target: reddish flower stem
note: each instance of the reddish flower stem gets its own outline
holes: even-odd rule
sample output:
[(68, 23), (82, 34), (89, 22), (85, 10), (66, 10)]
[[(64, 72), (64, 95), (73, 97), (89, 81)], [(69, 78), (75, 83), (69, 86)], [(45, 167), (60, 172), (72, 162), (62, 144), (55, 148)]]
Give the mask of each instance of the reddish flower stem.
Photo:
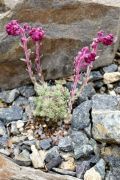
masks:
[(35, 45), (36, 47), (36, 58), (35, 59), (36, 71), (40, 79), (41, 84), (44, 80), (43, 76), (42, 75), (41, 63), (41, 59), (40, 46), (40, 41), (36, 41)]
[(23, 39), (22, 43), (22, 47), (24, 51), (25, 57), (25, 62), (27, 66), (27, 70), (29, 74), (29, 76), (33, 84), (37, 83), (36, 82), (36, 80), (33, 73), (32, 68), (32, 63), (30, 59), (30, 52), (28, 50), (28, 45), (27, 47), (28, 40), (24, 32), (21, 34), (21, 39)]

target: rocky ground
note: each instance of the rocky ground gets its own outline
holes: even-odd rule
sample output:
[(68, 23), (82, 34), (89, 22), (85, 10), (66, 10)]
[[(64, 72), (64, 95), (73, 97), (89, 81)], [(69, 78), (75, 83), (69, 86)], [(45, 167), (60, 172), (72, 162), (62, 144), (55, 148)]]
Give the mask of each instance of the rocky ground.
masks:
[[(43, 119), (37, 118), (33, 118), (32, 112), (34, 109), (34, 102), (35, 92), (32, 85), (23, 86), (15, 89), (0, 92), (0, 156), (1, 162), (8, 161), (2, 154), (12, 158), (14, 162), (20, 166), (27, 166), (42, 170), (46, 172), (50, 172), (53, 174), (54, 178), (50, 174), (42, 179), (63, 179), (61, 176), (54, 176), (54, 174), (66, 175), (66, 179), (103, 180), (101, 179), (110, 180), (120, 180), (120, 104), (120, 53), (118, 50), (114, 63), (108, 66), (92, 71), (88, 85), (84, 89), (77, 102), (73, 111), (71, 124), (69, 121), (62, 121), (55, 124), (49, 124)], [(65, 85), (70, 89), (72, 84), (70, 81), (66, 81)], [(0, 180), (6, 180), (5, 175), (0, 173)], [(30, 169), (36, 174), (37, 171), (38, 175), (41, 171)], [(4, 163), (0, 163), (0, 168), (2, 169)], [(37, 174), (35, 178), (31, 176), (31, 179), (38, 179)], [(27, 172), (27, 170), (23, 167), (23, 171)], [(13, 162), (13, 167), (16, 166)]]

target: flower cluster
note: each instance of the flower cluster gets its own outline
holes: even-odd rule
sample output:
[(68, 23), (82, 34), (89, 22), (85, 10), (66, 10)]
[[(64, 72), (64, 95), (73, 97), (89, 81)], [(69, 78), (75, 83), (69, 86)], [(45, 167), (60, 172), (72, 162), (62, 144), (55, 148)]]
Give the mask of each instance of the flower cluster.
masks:
[(44, 37), (45, 34), (42, 28), (32, 28), (29, 32), (29, 34), (31, 37), (33, 41), (41, 41)]
[(98, 46), (101, 42), (104, 45), (109, 46), (107, 45), (112, 45), (114, 41), (114, 37), (113, 34), (104, 35), (106, 34), (102, 31), (100, 31), (99, 33), (98, 31), (98, 34), (97, 38), (93, 39), (93, 41), (91, 45), (91, 49), (88, 47), (81, 48), (83, 49), (77, 53), (79, 54), (75, 57), (74, 63), (75, 69), (78, 69), (78, 66), (80, 66), (79, 69), (79, 71), (81, 67), (82, 68), (90, 64), (94, 61), (95, 61), (97, 54)]
[(102, 44), (107, 46), (109, 45), (112, 45), (114, 41), (114, 37), (113, 34), (111, 34), (105, 35), (104, 31), (100, 31), (99, 33), (98, 31), (98, 37), (97, 38), (99, 43), (103, 43)]
[(114, 42), (114, 38), (113, 34), (109, 34), (107, 35), (103, 32), (105, 31), (99, 31), (97, 35), (97, 38), (93, 39), (93, 41), (91, 45), (90, 44), (90, 48), (88, 47), (86, 47), (82, 48), (82, 50), (78, 52), (78, 53), (74, 60), (74, 82), (73, 87), (71, 91), (71, 98), (73, 98), (76, 92), (76, 90), (77, 84), (80, 79), (80, 73), (81, 69), (86, 68), (87, 68), (87, 75), (86, 73), (87, 80), (88, 82), (88, 78), (90, 74), (91, 69), (93, 65), (93, 62), (96, 60), (97, 56), (98, 47), (100, 43), (106, 46), (112, 45)]
[(21, 29), (19, 24), (17, 20), (13, 20), (6, 25), (6, 30), (8, 34), (8, 35), (17, 36), (21, 34)]
[[(11, 20), (6, 26), (6, 31), (8, 35), (15, 36), (19, 36), (20, 38), (21, 43), (21, 47), (23, 48), (25, 56), (24, 62), (25, 62), (27, 66), (27, 70), (29, 74), (31, 80), (34, 84), (36, 81), (32, 68), (32, 62), (30, 58), (31, 52), (29, 48), (28, 50), (28, 43), (31, 38), (34, 43), (35, 43), (35, 48), (36, 48), (35, 52), (36, 56), (35, 59), (35, 64), (37, 75), (41, 78), (42, 76), (41, 64), (40, 57), (41, 57), (40, 52), (40, 48), (41, 42), (43, 39), (45, 34), (44, 30), (40, 27), (34, 27), (34, 28), (30, 26), (30, 25), (26, 23), (22, 25), (16, 20)], [(41, 79), (39, 80), (41, 81)]]

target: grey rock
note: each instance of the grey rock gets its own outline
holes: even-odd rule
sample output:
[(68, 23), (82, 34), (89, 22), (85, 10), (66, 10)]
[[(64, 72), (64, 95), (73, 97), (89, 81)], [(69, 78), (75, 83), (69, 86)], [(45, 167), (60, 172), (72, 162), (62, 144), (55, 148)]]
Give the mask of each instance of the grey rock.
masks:
[(87, 161), (83, 161), (82, 163), (76, 166), (76, 170), (77, 178), (82, 179), (83, 179), (84, 175), (87, 169), (88, 170), (90, 167), (90, 163)]
[(90, 122), (90, 114), (89, 112), (92, 106), (92, 102), (89, 100), (87, 101), (86, 101), (82, 103), (76, 108), (74, 109), (72, 117), (72, 123), (71, 121), (72, 127), (72, 129), (77, 130), (83, 129), (89, 126)]
[(100, 159), (94, 167), (96, 170), (97, 171), (98, 171), (103, 180), (105, 176), (105, 161), (102, 159)]
[(89, 140), (85, 133), (84, 133), (80, 131), (72, 131), (71, 135), (70, 135), (72, 142), (73, 147), (76, 146), (80, 146), (84, 144), (88, 144), (89, 142)]
[(20, 154), (16, 155), (14, 159), (15, 159), (15, 162), (21, 166), (30, 166), (31, 164), (30, 154), (29, 151), (25, 150), (23, 150)]
[(23, 145), (18, 148), (22, 151), (25, 150), (26, 150), (30, 152), (31, 152), (31, 147), (28, 145), (23, 144)]
[(94, 87), (95, 89), (99, 89), (104, 85), (103, 81), (98, 81), (100, 80), (94, 82)]
[(30, 86), (24, 86), (19, 88), (20, 94), (25, 97), (28, 98), (35, 95), (35, 91), (33, 86), (32, 85)]
[(27, 98), (20, 96), (13, 102), (13, 105), (17, 106), (21, 106), (22, 107), (28, 105), (29, 103), (27, 99)]
[(60, 149), (61, 150), (67, 152), (69, 152), (73, 150), (72, 144), (72, 140), (71, 140), (70, 136), (67, 136), (61, 139), (60, 140), (58, 145)]
[(16, 89), (14, 89), (10, 91), (4, 91), (0, 93), (0, 98), (3, 102), (8, 103), (12, 103), (18, 96), (19, 95), (19, 91)]
[(6, 135), (7, 131), (6, 133), (6, 129), (3, 122), (1, 120), (0, 123), (0, 136), (2, 136)]
[(0, 119), (6, 123), (13, 121), (19, 120), (22, 119), (23, 115), (23, 111), (22, 108), (15, 106), (11, 106), (13, 107), (5, 108), (0, 108)]
[(59, 156), (54, 158), (46, 164), (46, 168), (50, 171), (51, 170), (55, 167), (58, 167), (62, 162), (62, 158)]
[(52, 140), (50, 139), (43, 139), (45, 140), (40, 140), (40, 148), (44, 149), (45, 150), (49, 149), (51, 146), (51, 144)]
[(47, 151), (46, 158), (45, 156), (45, 161), (46, 163), (50, 162), (53, 158), (61, 156), (60, 155), (58, 146), (54, 146), (54, 147)]
[(92, 101), (92, 109), (95, 110), (107, 110), (105, 109), (109, 110), (113, 110), (112, 111), (119, 109), (118, 105), (119, 107), (119, 98), (115, 96), (108, 95), (104, 94), (106, 95), (102, 95), (98, 94), (98, 95), (93, 96)]
[(93, 151), (94, 153), (94, 148), (93, 148), (91, 143), (90, 143), (88, 138), (84, 132), (78, 131), (72, 131), (71, 135), (70, 135), (72, 142), (72, 144), (74, 151), (75, 158), (78, 159), (82, 157), (86, 157), (89, 156)]
[(95, 96), (95, 92), (96, 93), (92, 83), (88, 83), (83, 89), (78, 98), (79, 103), (81, 103), (86, 100), (90, 99), (94, 94)]
[(81, 145), (77, 146), (74, 146), (74, 151), (75, 159), (78, 159), (84, 157), (88, 157), (92, 152), (93, 154), (94, 150), (92, 146), (88, 144), (84, 144), (84, 145), (79, 146)]
[(111, 65), (104, 67), (103, 70), (105, 73), (108, 73), (117, 71), (118, 67), (116, 64), (111, 64)]
[(97, 112), (93, 111), (92, 114), (93, 120), (93, 124), (92, 133), (94, 138), (99, 141), (103, 142), (107, 142), (111, 143), (111, 142), (120, 144), (120, 134), (119, 130), (120, 124), (120, 111), (113, 111), (115, 112), (107, 111), (101, 111)]
[(103, 79), (103, 77), (101, 73), (99, 72), (101, 71), (92, 71), (90, 75), (90, 80), (93, 81), (99, 80)]
[(36, 140), (30, 140), (32, 141), (26, 140), (24, 141), (19, 143), (19, 147), (20, 151), (22, 151), (26, 149), (27, 151), (31, 152), (31, 147), (32, 145), (36, 145)]
[[(34, 26), (39, 25), (45, 29), (46, 33), (46, 39), (44, 44), (43, 51), (42, 67), (45, 75), (45, 79), (55, 79), (71, 75), (73, 72), (73, 59), (81, 47), (86, 46), (90, 44), (93, 38), (99, 29), (105, 29), (108, 33), (111, 29), (115, 36), (117, 36), (118, 40), (112, 47), (110, 46), (106, 48), (103, 47), (103, 52), (100, 57), (95, 61), (94, 66), (96, 68), (107, 65), (112, 63), (116, 49), (117, 49), (119, 40), (119, 2), (107, 0), (93, 0), (95, 1), (87, 0), (88, 1), (82, 0), (51, 1), (49, 0), (44, 1), (33, 0), (25, 1), (17, 0), (12, 4), (8, 1), (2, 1), (5, 6), (9, 11), (3, 12), (1, 16), (0, 29), (1, 34), (0, 37), (0, 57), (1, 61), (0, 70), (0, 88), (10, 88), (15, 87), (21, 84), (29, 83), (30, 81), (27, 73), (25, 69), (24, 63), (16, 60), (23, 56), (21, 48), (19, 48), (18, 39), (6, 36), (4, 28), (6, 23), (10, 21), (12, 18), (20, 20), (22, 22), (31, 22)], [(32, 12), (32, 17), (29, 16), (29, 12)], [(50, 11), (51, 8), (54, 11)], [(94, 13), (91, 15), (91, 11)], [(75, 14), (75, 16), (72, 15)]]
[(93, 125), (92, 132), (94, 139), (95, 139), (101, 142), (107, 142), (111, 143), (111, 142), (120, 144), (120, 135), (119, 131), (120, 123), (120, 98), (116, 96), (104, 95), (102, 96), (97, 96), (93, 97), (93, 102), (92, 117)]

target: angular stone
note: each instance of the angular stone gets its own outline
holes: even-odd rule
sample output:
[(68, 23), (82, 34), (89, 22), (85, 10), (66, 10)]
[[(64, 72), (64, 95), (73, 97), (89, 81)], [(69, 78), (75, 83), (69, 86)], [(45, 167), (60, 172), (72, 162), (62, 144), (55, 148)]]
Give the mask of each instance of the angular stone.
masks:
[(101, 110), (110, 111), (119, 110), (119, 102), (120, 104), (119, 100), (120, 102), (119, 95), (118, 97), (105, 94), (106, 95), (102, 95), (98, 94), (94, 96), (93, 95), (92, 102), (92, 110), (96, 110), (97, 111)]
[(81, 145), (77, 146), (76, 147), (75, 145), (74, 150), (75, 159), (78, 159), (84, 157), (88, 157), (92, 152), (93, 154), (94, 150), (92, 146), (88, 144), (83, 145), (79, 146)]
[(94, 93), (96, 93), (92, 83), (88, 83), (83, 89), (78, 98), (78, 100), (80, 104), (85, 101), (89, 99), (94, 95), (96, 94)]
[(13, 102), (13, 105), (18, 106), (24, 107), (25, 106), (29, 104), (28, 99), (24, 97), (20, 96)]
[(120, 72), (114, 72), (110, 73), (105, 73), (103, 77), (104, 79), (104, 83), (107, 84), (113, 83), (119, 81), (120, 81)]
[(92, 112), (93, 124), (92, 133), (94, 138), (99, 141), (104, 142), (115, 143), (119, 143), (120, 145), (120, 130), (119, 132), (120, 124), (120, 111), (113, 111), (115, 112), (107, 111), (94, 111)]
[(11, 103), (18, 97), (19, 93), (20, 92), (16, 89), (14, 89), (10, 91), (4, 91), (0, 93), (0, 100), (1, 100), (6, 103)]
[(54, 167), (58, 167), (62, 162), (62, 159), (59, 155), (58, 157), (55, 157), (50, 161), (46, 164), (47, 171), (48, 169), (49, 171), (53, 169)]
[(54, 146), (54, 147), (47, 151), (46, 157), (45, 158), (45, 162), (48, 162), (52, 160), (53, 158), (61, 156), (60, 155), (58, 146)]
[(53, 140), (49, 139), (43, 139), (45, 140), (41, 140), (40, 143), (40, 148), (44, 149), (45, 150), (49, 149), (51, 146), (51, 141)]
[(22, 119), (23, 112), (22, 108), (15, 106), (11, 106), (13, 107), (5, 108), (0, 108), (0, 119), (6, 123), (13, 121), (19, 120)]
[(18, 180), (22, 180), (26, 179), (27, 180), (27, 179), (32, 180), (54, 180), (52, 179), (59, 180), (80, 180), (77, 178), (65, 175), (63, 176), (58, 174), (54, 174), (46, 173), (40, 170), (37, 170), (32, 168), (26, 167), (22, 167), (17, 165), (12, 161), (8, 158), (0, 154), (0, 176), (1, 180), (9, 180), (13, 179)]
[(31, 164), (30, 154), (27, 150), (23, 150), (20, 154), (16, 155), (15, 158), (14, 158), (16, 163), (22, 166), (30, 166)]
[(72, 143), (72, 141), (70, 137), (68, 136), (65, 137), (61, 139), (60, 140), (58, 145), (61, 151), (62, 150), (66, 152), (69, 152), (73, 150)]
[(76, 146), (80, 146), (84, 144), (88, 144), (89, 142), (89, 140), (85, 133), (84, 133), (80, 131), (72, 131), (71, 135), (70, 135), (72, 142), (73, 147)]
[(92, 115), (92, 119), (93, 123), (92, 132), (94, 139), (95, 139), (101, 142), (116, 143), (120, 144), (120, 130), (119, 132), (120, 124), (120, 98), (116, 96), (104, 95), (97, 95), (93, 97), (93, 104)]
[(30, 86), (25, 86), (18, 88), (20, 92), (21, 95), (27, 98), (28, 98), (35, 95), (35, 91), (33, 86), (32, 85)]
[(111, 64), (111, 65), (104, 67), (103, 70), (105, 73), (109, 73), (117, 71), (118, 67), (116, 64)]
[(82, 103), (76, 108), (74, 109), (72, 117), (72, 123), (71, 121), (72, 127), (72, 129), (77, 130), (83, 129), (89, 126), (90, 122), (90, 116), (89, 112), (92, 106), (92, 102), (89, 100), (87, 101), (86, 101)]
[(92, 71), (90, 75), (90, 80), (93, 81), (99, 80), (103, 79), (103, 77), (101, 73), (99, 72), (101, 71)]
[[(81, 47), (86, 46), (90, 44), (93, 38), (99, 29), (102, 29), (108, 32), (111, 30), (113, 34), (117, 37), (119, 42), (119, 21), (120, 9), (119, 11), (120, 4), (118, 0), (118, 2), (109, 0), (103, 1), (105, 0), (86, 0), (88, 1), (80, 0), (54, 1), (48, 0), (44, 1), (32, 0), (27, 1), (23, 0), (15, 0), (13, 4), (8, 0), (6, 1), (2, 1), (2, 7), (4, 7), (1, 12), (0, 31), (0, 69), (0, 88), (10, 88), (15, 87), (21, 84), (29, 83), (29, 78), (25, 69), (24, 63), (19, 61), (18, 62), (19, 58), (24, 57), (21, 49), (18, 43), (18, 38), (14, 38), (6, 36), (4, 28), (5, 24), (12, 18), (17, 19), (21, 22), (29, 22), (35, 25), (41, 25), (46, 31), (46, 38), (43, 44), (43, 52), (42, 65), (46, 80), (47, 79), (55, 79), (57, 78), (71, 75), (73, 72), (73, 58)], [(117, 49), (118, 43), (116, 42), (115, 46), (104, 48), (102, 49), (104, 50), (100, 58), (95, 62), (94, 67), (97, 68), (101, 66), (105, 66), (111, 63), (114, 57), (114, 53)], [(29, 13), (32, 12), (32, 14)]]

